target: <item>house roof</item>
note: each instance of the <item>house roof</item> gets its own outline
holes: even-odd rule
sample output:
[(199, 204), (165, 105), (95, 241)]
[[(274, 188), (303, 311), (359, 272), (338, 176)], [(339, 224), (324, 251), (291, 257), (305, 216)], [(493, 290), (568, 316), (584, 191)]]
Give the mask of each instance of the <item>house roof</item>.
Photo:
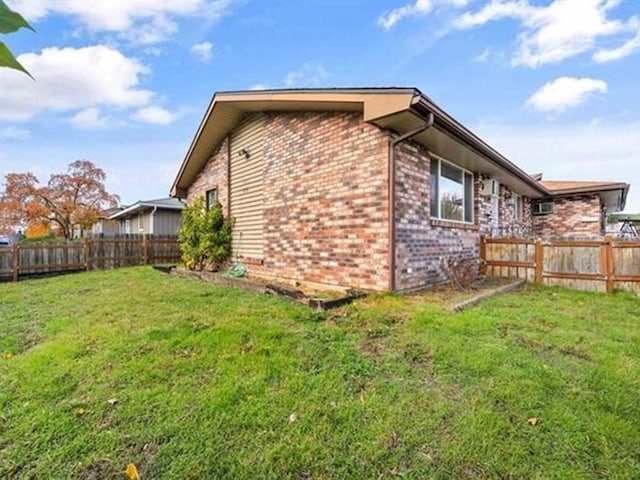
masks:
[(361, 112), (365, 121), (400, 134), (407, 133), (425, 124), (431, 113), (434, 118), (433, 126), (411, 138), (423, 145), (431, 152), (442, 157), (452, 159), (469, 170), (489, 175), (519, 193), (534, 198), (545, 198), (555, 195), (545, 185), (523, 171), (519, 167), (477, 136), (416, 88), (393, 87), (389, 88), (360, 88), (296, 89), (218, 92), (213, 97), (182, 163), (171, 189), (171, 197), (183, 197), (214, 151), (247, 113), (269, 111), (346, 111)]
[(126, 217), (146, 210), (155, 208), (165, 210), (171, 210), (180, 211), (185, 208), (185, 204), (177, 198), (163, 198), (161, 199), (139, 201), (114, 213), (108, 217), (111, 220)]
[(602, 200), (604, 206), (610, 212), (616, 212), (624, 209), (628, 192), (630, 185), (626, 183), (620, 182), (586, 181), (541, 181), (540, 183), (555, 196), (571, 196), (587, 194), (598, 194)]
[(618, 212), (619, 213), (613, 213), (607, 216), (611, 219), (613, 219), (619, 221), (625, 221), (640, 222), (640, 214), (634, 214)]

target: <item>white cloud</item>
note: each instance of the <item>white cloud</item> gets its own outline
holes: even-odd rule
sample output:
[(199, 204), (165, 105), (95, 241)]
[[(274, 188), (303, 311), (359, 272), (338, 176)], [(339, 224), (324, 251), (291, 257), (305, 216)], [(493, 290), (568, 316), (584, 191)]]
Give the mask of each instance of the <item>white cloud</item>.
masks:
[(576, 107), (590, 97), (597, 94), (605, 94), (607, 91), (607, 85), (604, 81), (588, 78), (560, 77), (553, 81), (547, 83), (539, 89), (527, 100), (526, 105), (541, 111), (546, 112), (560, 113), (570, 108)]
[(132, 119), (140, 122), (161, 125), (170, 125), (177, 117), (177, 115), (163, 108), (156, 106), (151, 106), (140, 109), (132, 115)]
[(82, 129), (90, 129), (103, 128), (107, 126), (108, 119), (102, 116), (101, 110), (93, 106), (77, 112), (69, 121), (74, 127)]
[(288, 72), (283, 80), (286, 87), (290, 88), (302, 86), (320, 86), (324, 80), (324, 79), (328, 77), (328, 73), (322, 65), (317, 63), (306, 62), (297, 70)]
[(30, 139), (31, 135), (30, 131), (24, 128), (13, 126), (8, 126), (0, 129), (0, 139), (5, 140), (25, 140)]
[(611, 49), (599, 49), (594, 53), (593, 58), (597, 63), (604, 63), (621, 59), (630, 55), (640, 49), (640, 27), (636, 36), (629, 40), (619, 47)]
[(593, 122), (587, 120), (579, 124), (559, 124), (515, 125), (511, 123), (492, 122), (477, 125), (473, 128), (488, 142), (526, 171), (532, 173), (543, 172), (545, 179), (554, 180), (617, 181), (626, 182), (631, 184), (626, 211), (640, 212), (640, 171), (637, 167), (638, 152), (640, 151), (640, 121), (631, 121), (624, 123), (608, 123), (604, 121)]
[(154, 95), (151, 91), (140, 88), (140, 77), (150, 70), (135, 59), (127, 57), (117, 50), (106, 46), (98, 45), (81, 48), (46, 48), (39, 53), (28, 53), (20, 55), (17, 59), (33, 74), (35, 82), (24, 75), (7, 69), (0, 69), (0, 119), (17, 120), (26, 120), (43, 111), (63, 112), (104, 105), (122, 108), (148, 105)]
[(143, 23), (122, 33), (123, 37), (132, 43), (138, 45), (152, 45), (163, 42), (178, 32), (178, 25), (173, 21), (163, 16), (153, 17), (148, 23)]
[(210, 60), (212, 55), (213, 46), (210, 42), (206, 41), (201, 43), (195, 44), (191, 46), (190, 51), (198, 60), (202, 62), (206, 62)]
[[(547, 5), (532, 4), (527, 0), (492, 0), (475, 12), (466, 12), (455, 21), (455, 26), (460, 29), (467, 29), (484, 25), (489, 22), (511, 18), (520, 22), (522, 29), (517, 38), (517, 48), (511, 60), (513, 66), (523, 65), (533, 68), (552, 63), (556, 63), (596, 48), (596, 42), (602, 38), (623, 34), (633, 29), (636, 22), (635, 17), (625, 21), (607, 18), (609, 13), (621, 0), (554, 0)], [(635, 47), (628, 47), (623, 53)]]
[(158, 47), (152, 46), (143, 49), (144, 53), (151, 56), (158, 57), (163, 53), (163, 49)]
[(378, 25), (385, 30), (389, 30), (395, 26), (398, 22), (407, 17), (420, 16), (425, 16), (432, 12), (435, 8), (440, 6), (459, 7), (466, 6), (470, 0), (415, 0), (414, 3), (405, 5), (386, 12), (378, 18)]
[(9, 0), (9, 4), (24, 15), (29, 20), (34, 22), (52, 14), (72, 16), (80, 25), (94, 32), (118, 32), (136, 43), (147, 44), (163, 41), (177, 31), (177, 24), (171, 19), (178, 17), (189, 17), (203, 19), (211, 22), (219, 20), (226, 12), (234, 0), (112, 0), (108, 1), (66, 0)]
[(487, 48), (484, 51), (474, 57), (474, 61), (477, 62), (482, 63), (486, 63), (489, 59), (491, 55), (491, 49)]
[(249, 87), (249, 90), (253, 90), (255, 91), (262, 90), (266, 90), (270, 88), (269, 85), (261, 83), (257, 83)]

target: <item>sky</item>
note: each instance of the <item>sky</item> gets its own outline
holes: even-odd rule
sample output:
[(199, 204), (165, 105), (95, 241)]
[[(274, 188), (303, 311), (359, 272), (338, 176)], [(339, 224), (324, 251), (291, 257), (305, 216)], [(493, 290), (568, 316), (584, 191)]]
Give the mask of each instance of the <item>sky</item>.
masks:
[(525, 171), (544, 174), (546, 180), (625, 181), (632, 184), (625, 211), (640, 213), (640, 0), (92, 0), (6, 0), (7, 5), (23, 14), (37, 32), (25, 30), (1, 37), (36, 80), (9, 69), (0, 69), (0, 180), (9, 172), (34, 172), (43, 182), (78, 159), (88, 159), (106, 172), (108, 191), (119, 195), (123, 204), (166, 196), (212, 96), (217, 91), (275, 88), (399, 86), (417, 88)]

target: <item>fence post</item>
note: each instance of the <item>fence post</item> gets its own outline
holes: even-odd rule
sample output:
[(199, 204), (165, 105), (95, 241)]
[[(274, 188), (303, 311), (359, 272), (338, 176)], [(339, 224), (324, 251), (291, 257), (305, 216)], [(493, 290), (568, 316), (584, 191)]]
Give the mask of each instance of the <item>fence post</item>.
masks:
[(90, 241), (88, 237), (86, 237), (84, 243), (84, 247), (85, 265), (85, 269), (87, 272), (90, 271), (91, 265), (91, 260), (90, 256), (91, 252), (90, 245)]
[(483, 234), (480, 237), (479, 251), (480, 265), (479, 264), (480, 270), (480, 275), (485, 276), (487, 271), (486, 260), (486, 238)]
[(13, 243), (12, 270), (12, 279), (13, 283), (18, 281), (19, 269), (19, 247), (17, 243)]
[(148, 236), (145, 232), (142, 239), (143, 243), (143, 265), (147, 265), (149, 261), (148, 250)]
[(543, 284), (543, 275), (544, 253), (544, 247), (541, 239), (539, 237), (535, 243), (535, 283)]
[(612, 293), (614, 289), (614, 278), (613, 241), (611, 235), (607, 235), (605, 238), (605, 261), (606, 271), (604, 272), (606, 276), (606, 285), (607, 293)]

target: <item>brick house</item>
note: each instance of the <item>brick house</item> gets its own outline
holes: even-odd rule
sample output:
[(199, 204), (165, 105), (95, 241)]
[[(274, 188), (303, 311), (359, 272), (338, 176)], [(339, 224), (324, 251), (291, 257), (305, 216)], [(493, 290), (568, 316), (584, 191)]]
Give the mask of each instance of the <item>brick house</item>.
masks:
[[(480, 235), (525, 236), (567, 234), (596, 234), (589, 219), (589, 228), (573, 230), (575, 223), (624, 207), (628, 184), (591, 184), (591, 190), (554, 188), (551, 184), (532, 177), (481, 140), (415, 88), (333, 89), (228, 92), (215, 94), (171, 188), (171, 195), (189, 201), (204, 195), (208, 204), (219, 200), (227, 214), (235, 218), (233, 247), (252, 274), (379, 291), (396, 290), (404, 291), (447, 280), (442, 268), (443, 260), (450, 257), (478, 257)], [(575, 220), (570, 204), (580, 205), (579, 220)]]

